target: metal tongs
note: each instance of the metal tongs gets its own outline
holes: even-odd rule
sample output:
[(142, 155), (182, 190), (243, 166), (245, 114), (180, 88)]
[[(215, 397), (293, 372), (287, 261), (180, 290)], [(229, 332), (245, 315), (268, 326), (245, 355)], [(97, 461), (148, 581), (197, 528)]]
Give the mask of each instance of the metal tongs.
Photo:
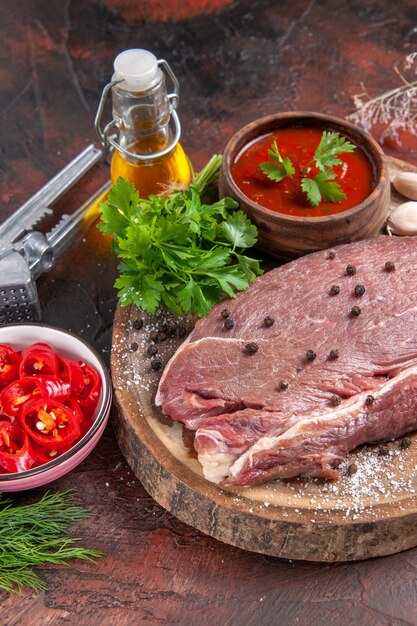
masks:
[(71, 215), (64, 214), (55, 226), (46, 234), (34, 229), (35, 225), (44, 217), (53, 213), (50, 206), (76, 184), (78, 180), (102, 158), (103, 152), (91, 144), (0, 225), (0, 325), (10, 323), (29, 321), (37, 321), (42, 317), (35, 280), (44, 272), (51, 269), (57, 257), (62, 253), (75, 237), (85, 230), (98, 216), (100, 209), (100, 203), (110, 187), (110, 182), (105, 183), (92, 197)]

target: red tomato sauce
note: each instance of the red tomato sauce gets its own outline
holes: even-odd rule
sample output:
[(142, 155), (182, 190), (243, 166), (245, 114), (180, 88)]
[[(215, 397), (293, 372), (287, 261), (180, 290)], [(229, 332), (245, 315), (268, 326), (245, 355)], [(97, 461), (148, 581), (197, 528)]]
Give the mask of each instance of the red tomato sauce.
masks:
[[(304, 169), (314, 157), (315, 151), (320, 141), (324, 128), (300, 127), (288, 127), (260, 137), (245, 146), (237, 156), (231, 168), (232, 177), (239, 188), (247, 197), (265, 208), (288, 215), (318, 217), (342, 212), (359, 204), (369, 195), (375, 186), (376, 179), (371, 162), (362, 149), (357, 146), (354, 152), (337, 155), (343, 163), (333, 168), (336, 175), (334, 181), (338, 183), (346, 196), (344, 200), (336, 202), (322, 200), (316, 208), (309, 204), (306, 194), (300, 189), (303, 176), (314, 177), (319, 171), (313, 164), (305, 174)], [(295, 174), (278, 182), (271, 181), (259, 168), (260, 163), (270, 160), (268, 152), (275, 140), (281, 156), (290, 158), (295, 168)]]

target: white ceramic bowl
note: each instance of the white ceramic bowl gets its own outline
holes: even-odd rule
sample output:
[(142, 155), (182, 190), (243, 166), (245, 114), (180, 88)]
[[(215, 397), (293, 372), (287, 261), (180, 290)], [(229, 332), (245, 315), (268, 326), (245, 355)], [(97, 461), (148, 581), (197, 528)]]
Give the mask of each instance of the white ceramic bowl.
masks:
[(102, 388), (92, 425), (85, 435), (68, 450), (61, 455), (38, 467), (17, 473), (0, 474), (0, 492), (25, 490), (35, 488), (55, 480), (73, 469), (84, 460), (97, 444), (106, 426), (110, 412), (112, 400), (112, 385), (107, 369), (99, 355), (86, 341), (67, 331), (42, 324), (14, 324), (0, 327), (0, 344), (7, 344), (18, 350), (36, 342), (44, 342), (48, 344), (57, 352), (65, 357), (86, 362), (96, 369), (101, 378)]

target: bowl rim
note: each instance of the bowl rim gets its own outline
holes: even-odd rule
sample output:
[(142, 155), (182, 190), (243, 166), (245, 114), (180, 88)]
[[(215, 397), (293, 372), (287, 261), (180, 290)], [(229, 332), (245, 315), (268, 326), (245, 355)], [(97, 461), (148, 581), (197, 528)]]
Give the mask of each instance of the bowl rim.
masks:
[(72, 458), (88, 444), (100, 428), (107, 417), (111, 408), (112, 398), (112, 384), (110, 375), (108, 369), (101, 356), (93, 346), (85, 339), (70, 331), (49, 324), (32, 322), (24, 322), (4, 325), (0, 328), (17, 328), (25, 326), (46, 328), (67, 336), (81, 343), (93, 354), (100, 364), (103, 376), (99, 373), (102, 380), (103, 397), (102, 402), (102, 409), (84, 436), (69, 449), (61, 455), (37, 467), (22, 471), (4, 474), (0, 474), (0, 493), (2, 483), (22, 480), (38, 476), (46, 473), (64, 464)]
[[(389, 181), (388, 174), (388, 167), (384, 152), (377, 142), (365, 131), (347, 120), (331, 115), (309, 111), (289, 111), (269, 115), (258, 118), (247, 124), (235, 133), (228, 142), (223, 153), (222, 173), (228, 185), (238, 200), (242, 201), (267, 219), (278, 222), (283, 221), (305, 224), (310, 221), (315, 224), (326, 223), (331, 223), (339, 219), (347, 219), (362, 211), (368, 205), (378, 198), (382, 190)], [(376, 154), (380, 161), (380, 171), (374, 188), (368, 196), (360, 203), (349, 209), (324, 216), (294, 216), (269, 209), (259, 204), (245, 195), (235, 182), (231, 173), (232, 159), (250, 142), (243, 139), (255, 128), (260, 129), (275, 122), (288, 120), (289, 123), (308, 118), (320, 122), (329, 122), (334, 125), (344, 127), (353, 135), (359, 136)], [(364, 150), (367, 157), (374, 167), (379, 164), (370, 151)], [(263, 134), (259, 132), (255, 133), (251, 140), (252, 141)]]

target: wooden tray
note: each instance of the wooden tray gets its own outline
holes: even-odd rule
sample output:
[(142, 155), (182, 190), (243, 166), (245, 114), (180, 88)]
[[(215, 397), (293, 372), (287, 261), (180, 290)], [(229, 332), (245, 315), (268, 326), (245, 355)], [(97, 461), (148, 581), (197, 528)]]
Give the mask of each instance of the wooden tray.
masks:
[[(346, 561), (391, 554), (417, 545), (417, 438), (413, 435), (411, 447), (402, 450), (397, 441), (385, 446), (366, 446), (351, 453), (347, 461), (341, 468), (342, 477), (336, 482), (307, 479), (276, 481), (258, 487), (221, 489), (205, 480), (192, 446), (192, 436), (181, 424), (163, 416), (153, 402), (161, 372), (153, 372), (146, 350), (150, 333), (167, 325), (175, 327), (182, 326), (189, 332), (194, 325), (190, 318), (144, 315), (134, 307), (124, 309), (119, 306), (115, 316), (111, 365), (115, 395), (114, 427), (119, 445), (133, 471), (153, 498), (182, 521), (224, 542), (249, 550), (280, 557), (317, 561)], [(170, 337), (157, 345), (164, 365), (183, 340)], [(389, 159), (391, 176), (399, 170), (417, 170), (401, 161)], [(356, 464), (357, 472), (351, 475), (347, 469), (350, 464)], [(137, 330), (135, 320), (143, 319), (144, 327)], [(405, 201), (394, 194), (393, 204)]]

